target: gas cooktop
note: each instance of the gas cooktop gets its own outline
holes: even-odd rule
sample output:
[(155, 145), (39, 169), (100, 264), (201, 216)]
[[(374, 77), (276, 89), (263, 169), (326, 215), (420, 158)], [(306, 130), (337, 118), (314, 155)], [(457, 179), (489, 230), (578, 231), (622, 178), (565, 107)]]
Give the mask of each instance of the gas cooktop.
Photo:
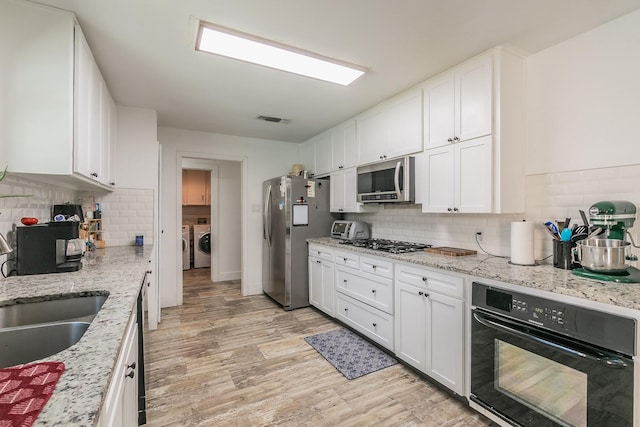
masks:
[(361, 239), (350, 241), (346, 240), (341, 242), (342, 244), (369, 249), (377, 250), (392, 253), (401, 253), (414, 252), (431, 247), (431, 245), (411, 242), (399, 241), (383, 239)]

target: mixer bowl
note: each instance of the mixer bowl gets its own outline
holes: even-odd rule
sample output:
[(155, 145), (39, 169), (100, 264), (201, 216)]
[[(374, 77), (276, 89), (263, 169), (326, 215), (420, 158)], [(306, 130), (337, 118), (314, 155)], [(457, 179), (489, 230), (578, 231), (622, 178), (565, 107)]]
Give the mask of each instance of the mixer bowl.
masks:
[(597, 273), (614, 274), (620, 274), (625, 272), (631, 266), (627, 261), (627, 257), (630, 247), (630, 243), (621, 240), (613, 239), (586, 239), (577, 242), (576, 250), (577, 260), (584, 268)]

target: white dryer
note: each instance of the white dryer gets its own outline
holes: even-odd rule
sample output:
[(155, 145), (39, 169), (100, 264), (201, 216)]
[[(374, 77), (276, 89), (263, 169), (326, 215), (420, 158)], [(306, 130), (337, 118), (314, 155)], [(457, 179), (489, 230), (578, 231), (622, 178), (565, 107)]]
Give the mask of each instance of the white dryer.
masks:
[(207, 224), (193, 225), (194, 245), (194, 268), (211, 267), (211, 227)]
[(189, 270), (191, 267), (191, 234), (190, 225), (182, 225), (182, 262), (183, 270)]

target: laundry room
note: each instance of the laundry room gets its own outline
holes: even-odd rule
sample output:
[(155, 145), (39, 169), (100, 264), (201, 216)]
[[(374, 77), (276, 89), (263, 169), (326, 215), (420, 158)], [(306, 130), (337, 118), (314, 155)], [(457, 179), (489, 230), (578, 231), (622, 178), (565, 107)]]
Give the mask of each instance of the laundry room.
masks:
[(185, 157), (182, 161), (182, 202), (181, 206), (182, 222), (182, 251), (183, 280), (187, 281), (198, 278), (205, 278), (215, 282), (229, 280), (239, 280), (241, 272), (240, 252), (241, 232), (240, 216), (241, 200), (241, 181), (240, 162), (214, 159), (191, 158)]

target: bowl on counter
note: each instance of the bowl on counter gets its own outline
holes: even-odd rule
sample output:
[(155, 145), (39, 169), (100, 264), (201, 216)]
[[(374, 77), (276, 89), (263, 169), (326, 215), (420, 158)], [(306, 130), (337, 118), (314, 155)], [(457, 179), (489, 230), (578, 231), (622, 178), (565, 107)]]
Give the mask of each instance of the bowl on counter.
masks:
[(578, 261), (582, 267), (594, 272), (610, 274), (620, 274), (625, 272), (630, 266), (628, 261), (631, 244), (622, 240), (612, 239), (586, 239), (577, 242), (575, 253)]

